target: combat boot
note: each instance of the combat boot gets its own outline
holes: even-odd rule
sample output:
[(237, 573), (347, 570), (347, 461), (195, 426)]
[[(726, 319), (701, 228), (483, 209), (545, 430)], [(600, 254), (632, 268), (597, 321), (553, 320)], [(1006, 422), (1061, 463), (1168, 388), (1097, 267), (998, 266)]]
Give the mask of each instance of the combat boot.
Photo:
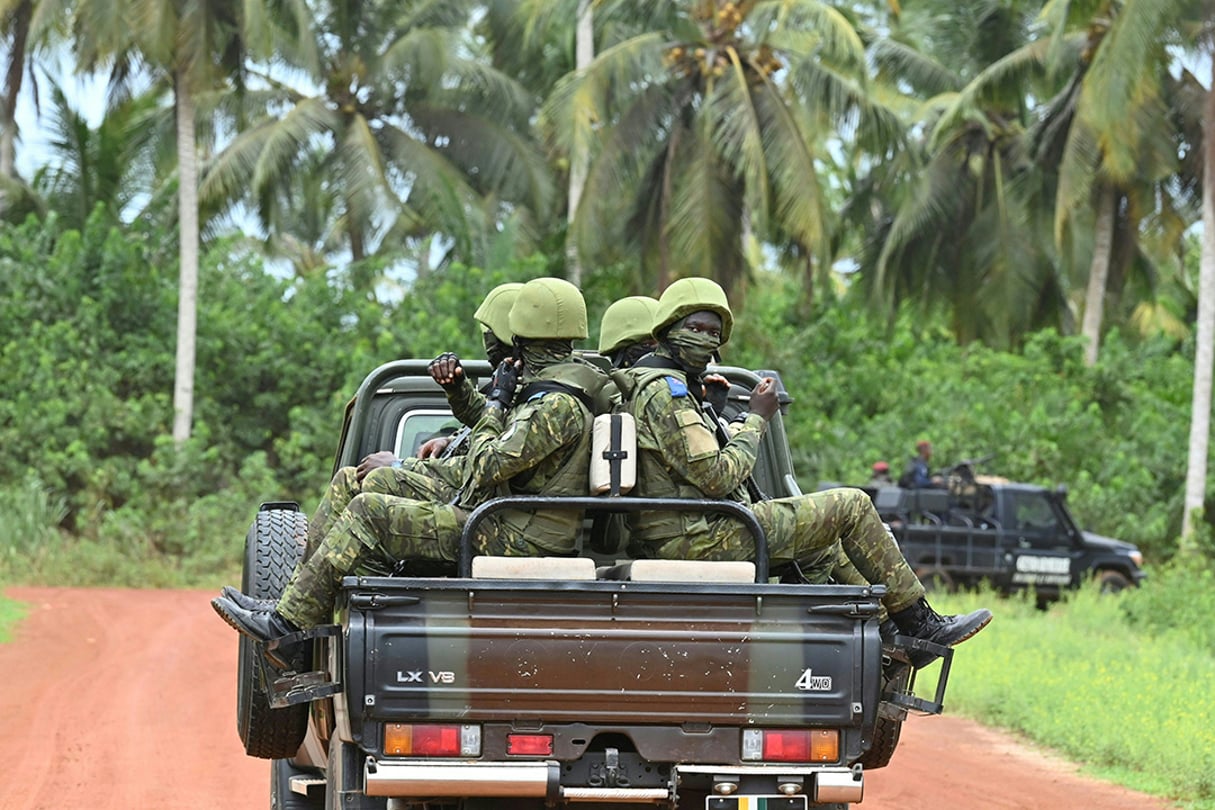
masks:
[[(248, 610), (233, 600), (222, 596), (213, 599), (211, 603), (214, 609), (224, 621), (243, 635), (255, 641), (265, 643), (299, 631), (297, 627), (274, 610), (273, 604)], [(265, 650), (266, 659), (274, 666), (283, 670), (293, 670), (298, 669), (297, 653), (301, 645), (297, 644), (281, 645), (273, 650)]]
[[(900, 611), (891, 613), (890, 618), (897, 627), (900, 634), (927, 641), (946, 647), (952, 647), (973, 636), (985, 627), (993, 619), (989, 609), (982, 608), (965, 615), (942, 616), (931, 607), (924, 597), (910, 606)], [(909, 660), (917, 668), (922, 668), (939, 656), (924, 650), (913, 650), (909, 652)]]
[(251, 596), (244, 593), (233, 586), (227, 585), (222, 588), (221, 595), (231, 600), (241, 607), (247, 610), (271, 610), (275, 607), (277, 600), (273, 599), (264, 599)]

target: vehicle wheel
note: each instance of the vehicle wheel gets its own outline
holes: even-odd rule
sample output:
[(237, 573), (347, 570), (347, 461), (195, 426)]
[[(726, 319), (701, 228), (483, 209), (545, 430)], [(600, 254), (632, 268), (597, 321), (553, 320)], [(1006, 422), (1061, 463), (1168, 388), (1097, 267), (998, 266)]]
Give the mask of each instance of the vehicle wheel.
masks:
[(312, 774), (292, 765), (290, 761), (285, 759), (276, 759), (271, 762), (271, 810), (324, 810), (324, 796), (315, 792), (311, 795), (304, 795), (291, 790), (290, 780), (294, 775)]
[(1100, 592), (1104, 594), (1117, 593), (1131, 586), (1131, 580), (1120, 572), (1112, 570), (1103, 570), (1098, 573), (1096, 577), (1099, 584)]
[[(875, 723), (872, 744), (858, 762), (867, 770), (881, 768), (888, 765), (899, 742), (903, 718), (888, 717), (883, 710), (879, 709), (878, 716)], [(893, 662), (884, 668), (883, 675), (882, 694), (905, 691), (912, 671), (911, 666), (900, 662)]]
[[(266, 680), (276, 676), (250, 640), (241, 635), (238, 650), (237, 718), (239, 734), (248, 756), (269, 759), (280, 759), (293, 757), (307, 730), (308, 707), (305, 703), (274, 710), (270, 706)], [(258, 512), (246, 538), (242, 591), (257, 598), (276, 598), (281, 594), (303, 553), (307, 531), (307, 517), (296, 509), (269, 509)]]
[(915, 569), (915, 573), (927, 592), (951, 593), (956, 590), (956, 586), (952, 578), (947, 571), (939, 567), (933, 566), (926, 566)]

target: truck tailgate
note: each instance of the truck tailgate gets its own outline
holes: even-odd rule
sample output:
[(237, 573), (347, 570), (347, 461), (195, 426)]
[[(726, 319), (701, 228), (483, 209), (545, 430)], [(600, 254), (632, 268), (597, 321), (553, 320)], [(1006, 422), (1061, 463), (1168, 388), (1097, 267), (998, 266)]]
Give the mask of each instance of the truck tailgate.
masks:
[(568, 583), (451, 579), (350, 579), (345, 582), (349, 627), (346, 655), (349, 710), (385, 722), (425, 719), (450, 720), (676, 724), (738, 724), (744, 716), (752, 724), (849, 726), (876, 709), (877, 679), (864, 680), (865, 664), (872, 670), (881, 654), (876, 618), (880, 589), (836, 586), (725, 584), (681, 585), (608, 581)]

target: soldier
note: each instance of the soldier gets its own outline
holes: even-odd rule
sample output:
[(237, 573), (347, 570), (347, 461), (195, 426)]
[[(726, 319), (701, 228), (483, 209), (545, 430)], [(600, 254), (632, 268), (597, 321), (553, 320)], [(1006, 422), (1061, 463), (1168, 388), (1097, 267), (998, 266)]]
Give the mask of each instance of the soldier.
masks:
[[(843, 579), (885, 584), (887, 591), (883, 604), (900, 633), (946, 646), (956, 645), (981, 630), (992, 618), (985, 608), (964, 616), (941, 616), (927, 604), (924, 589), (891, 538), (863, 490), (840, 488), (799, 496), (753, 503), (744, 485), (754, 467), (761, 438), (778, 405), (774, 381), (765, 377), (750, 395), (750, 410), (724, 446), (697, 400), (700, 379), (717, 349), (728, 340), (734, 320), (724, 293), (716, 283), (700, 277), (677, 280), (662, 294), (653, 332), (660, 346), (630, 369), (612, 373), (636, 422), (639, 457), (636, 493), (648, 497), (727, 498), (750, 504), (765, 532), (772, 559), (793, 561), (820, 581), (842, 568), (851, 569)], [(728, 517), (654, 510), (630, 516), (633, 538), (642, 553), (662, 558), (731, 560), (753, 558), (755, 545), (741, 523)], [(918, 653), (911, 658), (920, 667), (934, 657)]]
[[(451, 438), (441, 437), (423, 443), (417, 458), (398, 459), (391, 451), (383, 451), (366, 456), (357, 467), (344, 467), (338, 470), (309, 522), (305, 558), (311, 555), (349, 503), (359, 492), (372, 492), (423, 500), (450, 501), (463, 482), (462, 454), (443, 457)], [(485, 297), (473, 316), (482, 329), (487, 359), (495, 368), (512, 354), (513, 335), (509, 328), (510, 309), (522, 284), (512, 282), (496, 286)], [(444, 353), (435, 358), (429, 366), (430, 374), (443, 388), (454, 416), (463, 424), (470, 427), (476, 424), (484, 408), (485, 398), (465, 376), (458, 357), (453, 353)]]
[[(580, 495), (587, 493), (592, 411), (604, 409), (608, 378), (601, 370), (572, 356), (572, 341), (587, 338), (586, 308), (580, 292), (561, 279), (545, 278), (528, 282), (519, 291), (510, 313), (510, 325), (522, 360), (505, 360), (496, 370), (483, 412), (472, 432), (462, 488), (453, 503), (417, 500), (366, 492), (355, 495), (313, 555), (302, 563), (278, 601), (243, 605), (225, 594), (211, 602), (222, 618), (244, 635), (264, 641), (329, 621), (342, 577), (348, 574), (389, 569), (402, 560), (456, 561), (461, 530), (471, 509), (492, 497), (509, 494)], [(583, 516), (578, 510), (507, 510), (494, 514), (481, 524), (474, 543), (478, 553), (513, 556), (572, 553)], [(280, 649), (271, 663), (286, 667), (291, 653)], [(523, 384), (516, 402), (515, 388)]]
[(616, 301), (606, 309), (601, 319), (598, 352), (610, 360), (614, 369), (629, 368), (638, 359), (653, 350), (657, 344), (652, 335), (653, 320), (659, 304), (656, 299), (645, 296), (631, 296)]

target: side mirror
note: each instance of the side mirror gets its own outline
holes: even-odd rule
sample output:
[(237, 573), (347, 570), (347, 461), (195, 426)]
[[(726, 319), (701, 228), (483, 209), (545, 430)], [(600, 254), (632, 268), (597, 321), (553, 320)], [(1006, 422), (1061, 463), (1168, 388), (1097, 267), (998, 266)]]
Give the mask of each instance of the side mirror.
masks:
[(1055, 493), (1056, 497), (1061, 501), (1066, 500), (1068, 493), (1068, 488), (1065, 484), (1061, 484), (1056, 486)]

